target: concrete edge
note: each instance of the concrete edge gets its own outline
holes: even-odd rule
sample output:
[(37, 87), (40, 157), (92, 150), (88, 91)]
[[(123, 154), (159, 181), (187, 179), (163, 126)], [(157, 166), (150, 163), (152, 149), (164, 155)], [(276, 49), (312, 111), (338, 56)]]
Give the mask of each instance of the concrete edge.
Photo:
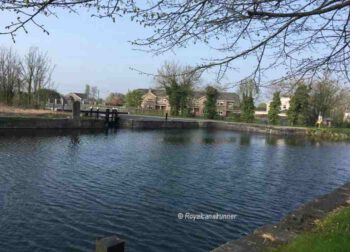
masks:
[(257, 252), (261, 252), (270, 247), (277, 247), (281, 245), (286, 244), (295, 238), (295, 236), (303, 232), (312, 230), (314, 228), (317, 221), (323, 218), (336, 209), (346, 206), (350, 206), (350, 181), (334, 191), (316, 198), (293, 211), (276, 224), (268, 224), (257, 229), (250, 234), (237, 240), (230, 241), (212, 250), (211, 252), (243, 252), (248, 251)]

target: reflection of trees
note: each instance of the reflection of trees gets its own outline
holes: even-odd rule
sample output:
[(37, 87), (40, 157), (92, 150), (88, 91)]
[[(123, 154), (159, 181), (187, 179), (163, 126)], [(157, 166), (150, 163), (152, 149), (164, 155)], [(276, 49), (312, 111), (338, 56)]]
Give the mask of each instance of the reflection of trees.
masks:
[(265, 142), (268, 145), (287, 145), (292, 146), (303, 145), (307, 142), (309, 143), (308, 139), (304, 137), (287, 136), (283, 137), (274, 135), (266, 135)]
[(250, 145), (251, 137), (251, 136), (246, 134), (242, 134), (240, 137), (240, 145)]
[(275, 136), (271, 135), (266, 135), (265, 142), (266, 140), (266, 144), (271, 145), (277, 145), (277, 140), (279, 139)]
[(80, 138), (79, 134), (74, 134), (70, 135), (70, 147), (75, 147), (79, 145), (80, 143)]
[(193, 131), (189, 130), (165, 130), (164, 133), (163, 138), (163, 142), (173, 144), (186, 144), (191, 143), (194, 136)]

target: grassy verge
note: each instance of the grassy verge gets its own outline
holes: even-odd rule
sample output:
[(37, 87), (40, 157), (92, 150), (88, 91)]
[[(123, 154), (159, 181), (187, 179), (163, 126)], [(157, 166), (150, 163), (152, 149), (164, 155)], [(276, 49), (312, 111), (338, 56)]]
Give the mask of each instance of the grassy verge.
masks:
[(291, 242), (287, 245), (280, 247), (276, 249), (270, 249), (267, 251), (274, 252), (311, 252), (309, 251), (318, 252), (346, 252), (350, 251), (350, 207), (345, 208), (341, 208), (330, 214), (324, 219), (318, 223), (315, 229), (310, 232), (302, 234), (296, 237), (296, 239)]
[(27, 117), (36, 118), (65, 118), (71, 114), (68, 113), (60, 112), (56, 112), (48, 110), (40, 109), (29, 109), (14, 107), (8, 106), (1, 104), (0, 105), (0, 117), (4, 117), (11, 118), (9, 117), (20, 118), (29, 118)]
[(308, 131), (309, 136), (314, 139), (327, 140), (350, 140), (350, 128), (320, 128), (322, 129), (314, 128), (310, 128)]

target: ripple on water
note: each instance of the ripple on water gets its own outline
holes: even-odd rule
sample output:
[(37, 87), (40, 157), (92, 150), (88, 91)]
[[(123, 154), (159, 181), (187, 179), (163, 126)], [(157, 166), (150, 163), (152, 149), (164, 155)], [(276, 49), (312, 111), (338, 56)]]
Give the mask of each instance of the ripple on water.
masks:
[[(285, 214), (311, 198), (331, 190), (350, 179), (349, 144), (321, 144), (316, 147), (304, 140), (300, 142), (282, 139), (275, 141), (260, 135), (242, 135), (234, 132), (197, 130), (178, 131), (174, 130), (133, 132), (121, 130), (111, 135), (80, 135), (4, 138), (0, 140), (0, 237), (1, 251), (92, 251), (97, 237), (116, 234), (127, 241), (128, 251), (207, 251), (229, 240), (238, 238), (260, 225), (277, 221)], [(178, 220), (177, 214), (186, 213), (206, 213), (237, 214), (237, 220)]]

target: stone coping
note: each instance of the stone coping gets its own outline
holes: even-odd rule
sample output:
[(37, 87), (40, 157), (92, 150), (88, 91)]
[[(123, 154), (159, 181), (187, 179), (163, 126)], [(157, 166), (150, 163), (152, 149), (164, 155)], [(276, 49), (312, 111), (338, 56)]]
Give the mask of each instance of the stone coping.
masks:
[(275, 224), (270, 224), (260, 227), (250, 234), (237, 240), (230, 241), (211, 251), (212, 252), (243, 252), (247, 251), (256, 252), (261, 252), (270, 247), (277, 247), (287, 243), (301, 233), (306, 231), (310, 231), (314, 228), (317, 221), (326, 217), (330, 213), (338, 208), (346, 206), (350, 206), (350, 181), (339, 188), (329, 193), (319, 197), (293, 211), (279, 222)]

